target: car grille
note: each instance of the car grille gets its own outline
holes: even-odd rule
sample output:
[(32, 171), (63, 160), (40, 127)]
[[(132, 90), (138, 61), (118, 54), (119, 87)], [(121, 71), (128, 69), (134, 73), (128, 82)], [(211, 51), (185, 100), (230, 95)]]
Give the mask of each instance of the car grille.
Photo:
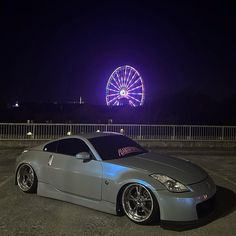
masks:
[(211, 213), (212, 213), (215, 208), (215, 194), (213, 197), (205, 201), (198, 204), (197, 205), (196, 207), (197, 211), (198, 218), (202, 218), (209, 215)]

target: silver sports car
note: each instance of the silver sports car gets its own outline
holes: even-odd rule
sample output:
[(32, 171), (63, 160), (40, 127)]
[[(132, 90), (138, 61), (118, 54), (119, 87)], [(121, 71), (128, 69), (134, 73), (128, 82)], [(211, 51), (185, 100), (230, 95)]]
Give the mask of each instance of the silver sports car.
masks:
[(123, 135), (115, 133), (103, 133), (99, 132), (97, 133), (74, 136), (69, 136), (56, 140), (51, 141), (47, 143), (23, 152), (17, 159), (15, 175), (15, 182), (23, 192), (37, 192), (37, 195), (58, 199), (113, 214), (118, 214), (125, 213), (129, 219), (137, 223), (146, 224), (157, 220), (170, 221), (192, 221), (204, 216), (214, 208), (214, 198), (216, 191), (216, 187), (213, 181), (204, 170), (188, 161), (178, 159), (149, 152), (129, 138)]

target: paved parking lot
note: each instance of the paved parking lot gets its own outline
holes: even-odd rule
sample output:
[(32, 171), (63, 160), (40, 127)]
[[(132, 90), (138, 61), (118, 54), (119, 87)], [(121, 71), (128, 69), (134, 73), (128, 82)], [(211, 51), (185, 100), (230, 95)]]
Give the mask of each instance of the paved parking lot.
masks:
[(202, 235), (235, 235), (236, 229), (236, 154), (225, 152), (226, 153), (198, 152), (169, 152), (170, 155), (190, 160), (206, 169), (213, 178), (218, 186), (217, 203), (217, 208), (215, 214), (206, 220), (197, 224), (186, 227), (162, 226), (158, 225), (146, 226), (137, 225), (128, 220), (125, 216), (120, 217), (107, 214), (68, 203), (46, 198), (40, 197), (34, 194), (25, 194), (18, 189), (14, 184), (13, 176), (15, 159), (23, 149), (0, 148), (0, 235), (94, 235), (182, 235), (189, 235), (193, 236)]

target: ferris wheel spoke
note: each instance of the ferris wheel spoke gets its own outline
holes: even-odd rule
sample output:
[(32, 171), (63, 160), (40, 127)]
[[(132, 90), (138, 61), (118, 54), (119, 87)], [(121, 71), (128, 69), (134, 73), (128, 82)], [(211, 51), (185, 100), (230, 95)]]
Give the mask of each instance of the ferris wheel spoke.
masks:
[(122, 85), (121, 80), (120, 82), (120, 78), (117, 72), (116, 71), (117, 80), (119, 84), (119, 87), (123, 86)]
[[(138, 80), (139, 80), (140, 76), (136, 71), (135, 73), (132, 77), (130, 83), (128, 85), (128, 89), (134, 85), (136, 83), (137, 83)], [(136, 79), (137, 78), (138, 76), (138, 79)]]
[(130, 68), (126, 82), (126, 84), (124, 85), (128, 86), (128, 84), (130, 77), (131, 72), (131, 68)]
[(125, 72), (121, 71), (120, 70), (121, 78), (122, 85), (124, 85), (125, 77), (124, 73)]
[(140, 100), (139, 100), (133, 97), (134, 96), (127, 95), (129, 98), (139, 103), (142, 101)]
[(122, 76), (122, 86), (125, 87), (126, 85), (126, 79), (125, 74), (123, 78)]
[(118, 92), (119, 90), (119, 88), (111, 82), (110, 83), (113, 87), (117, 89)]
[(138, 86), (127, 91), (129, 91), (130, 92), (143, 87), (142, 86), (141, 84), (140, 86)]
[(123, 87), (124, 85), (124, 77), (121, 76), (121, 83)]
[(127, 66), (125, 66), (125, 71), (124, 75), (125, 73), (124, 78), (124, 84), (126, 87), (127, 77)]
[(138, 95), (142, 96), (144, 94), (142, 93), (129, 93), (130, 96), (130, 94), (133, 95)]
[(115, 90), (110, 88), (107, 88), (107, 90), (112, 91), (118, 93), (119, 93), (119, 90)]
[(117, 96), (113, 98), (109, 101), (108, 100), (108, 104), (112, 103), (114, 101), (119, 99), (120, 97), (120, 95), (117, 95)]
[[(119, 84), (114, 76), (112, 76), (113, 80), (116, 84), (118, 88), (118, 91), (120, 89), (120, 85)], [(110, 83), (111, 83), (111, 82), (110, 81)]]
[(132, 100), (129, 100), (129, 102), (131, 105), (131, 106), (135, 107), (136, 106)]
[(120, 95), (118, 94), (120, 93), (115, 93), (117, 94), (110, 94), (106, 96), (109, 97)]
[(120, 84), (118, 78), (117, 79), (116, 74), (113, 74), (113, 77), (112, 77), (116, 84), (117, 84), (118, 88), (120, 88)]
[(126, 87), (128, 87), (128, 85), (131, 81), (132, 80), (131, 73), (132, 70), (130, 69), (127, 79), (126, 83)]
[(123, 85), (123, 77), (121, 69), (119, 72), (119, 76), (121, 84), (122, 87)]
[(127, 87), (129, 87), (132, 81), (135, 77), (137, 72), (135, 70), (135, 72), (131, 78), (128, 84), (127, 83)]
[(139, 82), (139, 79), (141, 83), (141, 81), (140, 77), (132, 83), (128, 88), (129, 89), (133, 87), (133, 86)]
[(119, 105), (119, 101), (117, 99), (113, 104), (113, 105), (117, 105), (118, 106)]

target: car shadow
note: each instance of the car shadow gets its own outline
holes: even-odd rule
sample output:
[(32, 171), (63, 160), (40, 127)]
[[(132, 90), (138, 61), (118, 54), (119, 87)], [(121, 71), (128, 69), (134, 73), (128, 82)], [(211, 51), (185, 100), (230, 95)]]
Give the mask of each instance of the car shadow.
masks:
[(213, 212), (209, 215), (196, 221), (188, 222), (175, 223), (171, 222), (161, 223), (161, 227), (165, 229), (177, 231), (185, 231), (198, 228), (208, 224), (220, 218), (222, 218), (226, 216), (236, 210), (236, 194), (231, 190), (221, 186), (217, 186), (217, 189), (215, 201), (215, 208)]

